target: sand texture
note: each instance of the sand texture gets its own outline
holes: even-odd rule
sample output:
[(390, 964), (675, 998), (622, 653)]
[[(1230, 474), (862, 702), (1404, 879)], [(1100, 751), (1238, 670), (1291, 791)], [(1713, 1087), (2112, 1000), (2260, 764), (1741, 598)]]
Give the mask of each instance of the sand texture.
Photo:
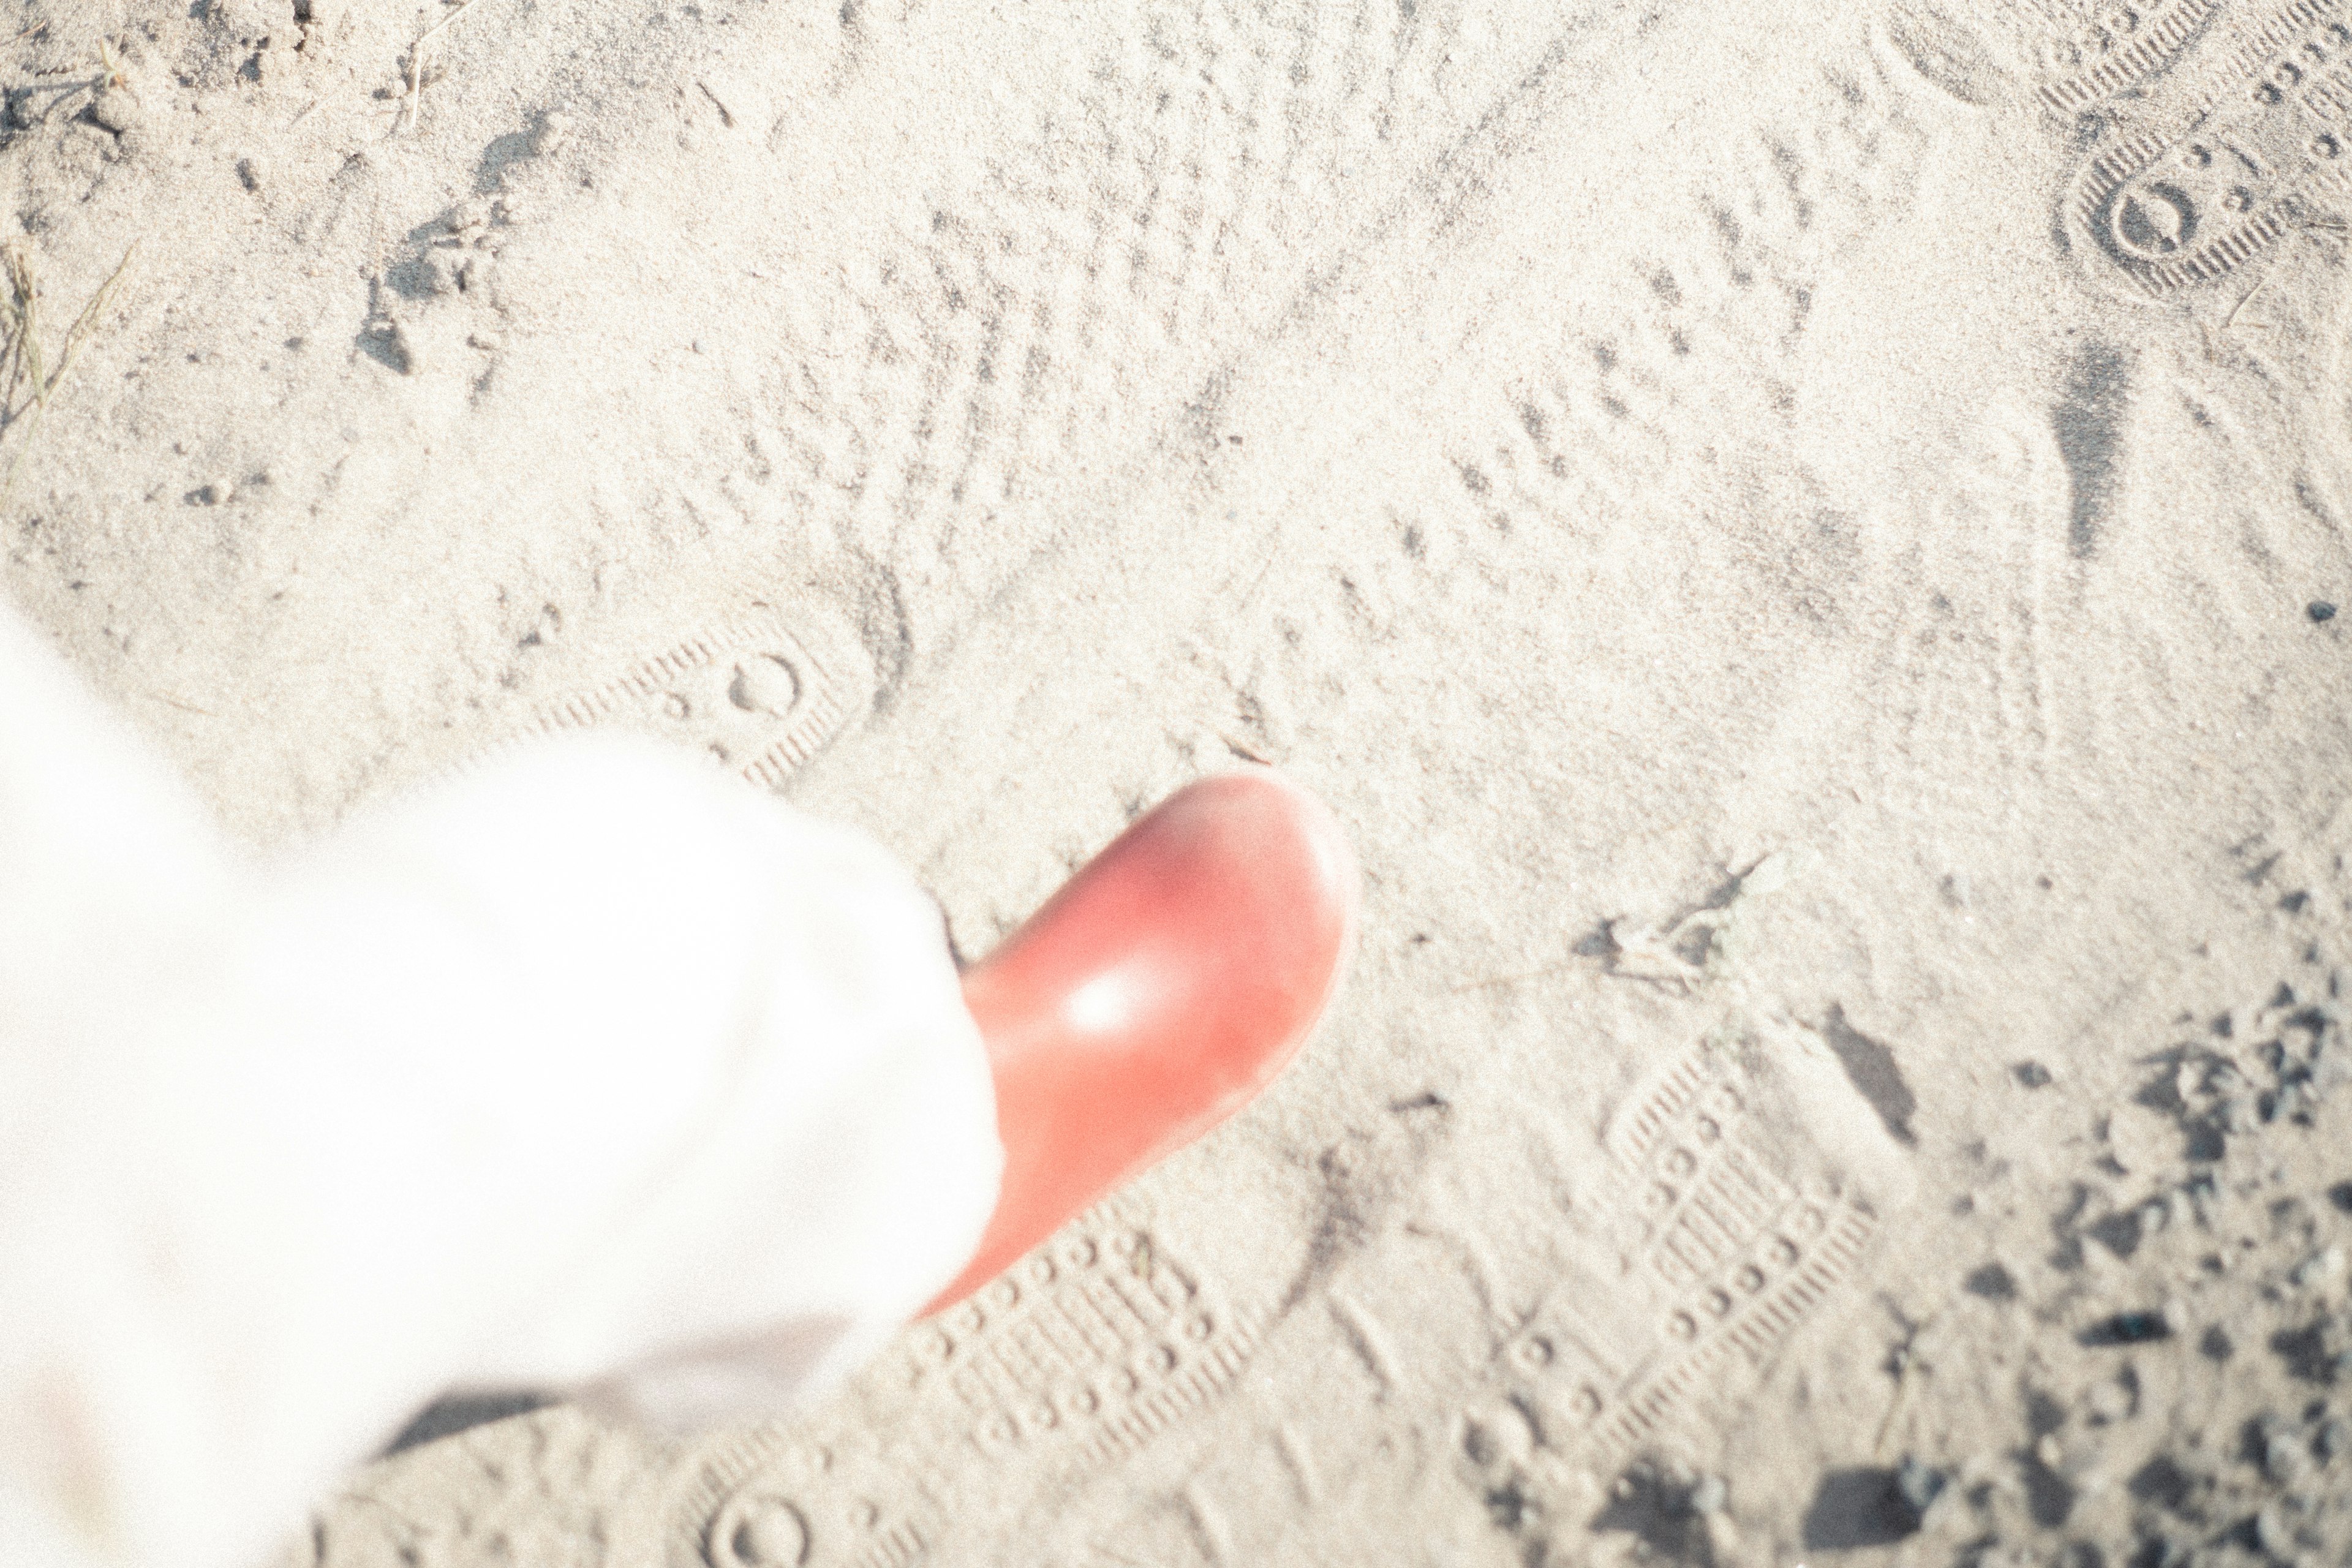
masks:
[(20, 366), (0, 444), (10, 591), (251, 839), (279, 843), (534, 726), (633, 723), (876, 832), (919, 868), (977, 954), (1144, 805), (1202, 770), (1272, 761), (1331, 801), (1367, 867), (1367, 921), (1350, 986), (1317, 1045), (1267, 1100), (795, 1421), (677, 1447), (557, 1407), (415, 1446), (353, 1476), (284, 1562), (1139, 1568), (1268, 1563), (2329, 1563), (2352, 1553), (2352, 5), (2344, 0), (1243, 4), (744, 0), (10, 0), (4, 182), (36, 302), (45, 402)]

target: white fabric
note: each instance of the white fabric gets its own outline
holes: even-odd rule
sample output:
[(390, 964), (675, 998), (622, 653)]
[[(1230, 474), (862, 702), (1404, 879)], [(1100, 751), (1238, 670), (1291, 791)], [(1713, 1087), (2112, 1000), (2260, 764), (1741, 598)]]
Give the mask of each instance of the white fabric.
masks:
[(989, 1072), (932, 905), (878, 846), (675, 757), (609, 739), (552, 742), (360, 821), (284, 864), (257, 865), (230, 849), (185, 792), (81, 690), (38, 637), (0, 610), (0, 1563), (11, 1568), (247, 1568), (284, 1537), (331, 1479), (445, 1387), (588, 1384), (608, 1402), (675, 1424), (775, 1409), (854, 1366), (961, 1269), (993, 1206), (1000, 1163)]

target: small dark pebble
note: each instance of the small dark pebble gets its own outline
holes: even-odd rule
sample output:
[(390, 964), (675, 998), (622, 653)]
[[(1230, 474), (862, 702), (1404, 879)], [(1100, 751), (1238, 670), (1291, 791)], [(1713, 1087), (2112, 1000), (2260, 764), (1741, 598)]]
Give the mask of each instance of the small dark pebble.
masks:
[(2331, 602), (2314, 600), (2307, 605), (2307, 612), (2311, 620), (2315, 624), (2323, 624), (2333, 618), (2337, 614), (2337, 606)]
[(1996, 1261), (1988, 1263), (1970, 1272), (1962, 1282), (1965, 1289), (1974, 1295), (1991, 1300), (2012, 1300), (2018, 1294), (2015, 1279), (2003, 1265)]
[(2168, 1338), (2172, 1331), (2163, 1312), (2139, 1310), (2122, 1312), (2084, 1330), (2079, 1338), (2083, 1344), (2094, 1346), (2109, 1346), (2144, 1343)]
[(2054, 1079), (2048, 1068), (2037, 1061), (2027, 1060), (2016, 1064), (2011, 1070), (2018, 1082), (2028, 1089), (2037, 1089), (2047, 1086)]
[(1921, 1511), (1904, 1484), (1904, 1476), (1917, 1461), (1906, 1461), (1905, 1472), (1880, 1467), (1848, 1467), (1826, 1472), (1822, 1478), (1801, 1526), (1806, 1547), (1822, 1551), (1892, 1545), (1917, 1533), (1922, 1526)]

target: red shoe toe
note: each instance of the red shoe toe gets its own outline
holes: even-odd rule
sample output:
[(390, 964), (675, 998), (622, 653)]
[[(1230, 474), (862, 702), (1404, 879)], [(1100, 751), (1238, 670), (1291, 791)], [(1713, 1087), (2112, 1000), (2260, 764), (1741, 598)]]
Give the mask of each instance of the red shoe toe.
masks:
[(1302, 1046), (1334, 990), (1353, 930), (1359, 885), (1352, 858), (1337, 823), (1314, 797), (1276, 774), (1256, 773), (1207, 778), (1186, 787), (1134, 823), (963, 979), (963, 994), (990, 1052), (1006, 1161), (998, 1207), (969, 1267), (929, 1307), (933, 1312), (961, 1300), (1115, 1185), (1211, 1130), (1255, 1097)]

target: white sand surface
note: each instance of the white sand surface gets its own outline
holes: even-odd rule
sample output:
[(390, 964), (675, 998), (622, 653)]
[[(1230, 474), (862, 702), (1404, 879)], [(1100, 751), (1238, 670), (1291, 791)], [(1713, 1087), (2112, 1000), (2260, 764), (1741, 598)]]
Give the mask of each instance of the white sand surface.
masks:
[(288, 1562), (1123, 1564), (1903, 1562), (2323, 1560), (2352, 1539), (2343, 1240), (2352, 1225), (2340, 1026), (2352, 964), (2352, 383), (2347, 376), (2352, 5), (2227, 0), (989, 5), (950, 0), (11, 0), (3, 229), (37, 281), (38, 342), (55, 369), (76, 312), (131, 252), (36, 417), (21, 374), (0, 445), (10, 592), (257, 842), (282, 842), (536, 723), (637, 723), (873, 830), (919, 867), (976, 954), (1145, 805), (1204, 769), (1272, 761), (1333, 803), (1368, 869), (1368, 918), (1350, 989), (1312, 1051), (1257, 1110), (1117, 1200), (820, 1411), (683, 1447), (555, 1408), (409, 1449), (353, 1477)]

